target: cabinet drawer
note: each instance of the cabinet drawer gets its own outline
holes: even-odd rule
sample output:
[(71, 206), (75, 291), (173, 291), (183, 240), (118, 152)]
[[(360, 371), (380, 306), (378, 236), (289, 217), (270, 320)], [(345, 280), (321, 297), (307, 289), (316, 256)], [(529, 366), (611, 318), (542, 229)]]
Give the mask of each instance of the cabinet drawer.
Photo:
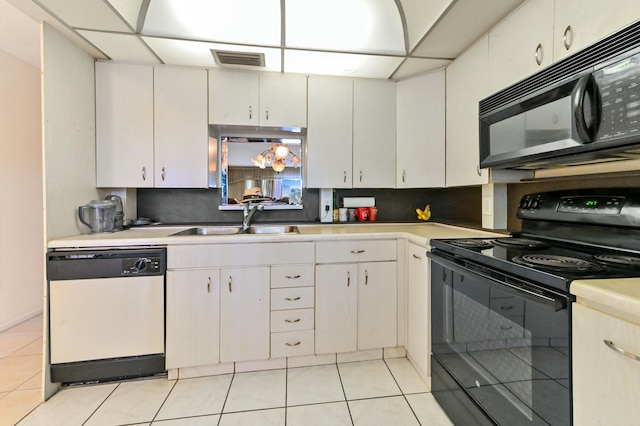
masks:
[(313, 286), (315, 281), (315, 268), (313, 264), (309, 265), (291, 265), (275, 266), (271, 268), (271, 288), (297, 287)]
[(376, 240), (372, 241), (362, 240), (357, 241), (337, 241), (333, 242), (327, 241), (316, 242), (316, 263), (335, 263), (358, 262), (384, 261), (395, 260), (397, 255), (396, 246), (396, 240)]
[(284, 310), (306, 308), (314, 308), (314, 287), (295, 287), (293, 288), (271, 289), (271, 310)]
[(302, 355), (309, 355), (314, 353), (314, 330), (306, 330), (304, 331), (300, 331), (276, 333), (271, 333), (271, 358), (277, 358)]
[(314, 309), (298, 309), (294, 310), (289, 310), (271, 311), (271, 332), (286, 332), (304, 330), (310, 330), (314, 329)]

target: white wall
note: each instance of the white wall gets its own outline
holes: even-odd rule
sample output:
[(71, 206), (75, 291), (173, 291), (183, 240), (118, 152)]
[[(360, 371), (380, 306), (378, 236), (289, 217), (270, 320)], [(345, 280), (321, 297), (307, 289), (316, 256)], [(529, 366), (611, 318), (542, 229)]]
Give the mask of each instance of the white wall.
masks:
[[(42, 154), (41, 130), (40, 75), (39, 69), (0, 48), (0, 242), (0, 331), (17, 324), (41, 312), (42, 308), (44, 265)], [(33, 21), (34, 30), (38, 32), (38, 25)]]
[(94, 59), (71, 42), (50, 26), (44, 23), (43, 30), (43, 96), (46, 206), (46, 235), (48, 240), (89, 232), (87, 228), (77, 220), (77, 208), (94, 199), (102, 198), (96, 189), (95, 140), (95, 92)]

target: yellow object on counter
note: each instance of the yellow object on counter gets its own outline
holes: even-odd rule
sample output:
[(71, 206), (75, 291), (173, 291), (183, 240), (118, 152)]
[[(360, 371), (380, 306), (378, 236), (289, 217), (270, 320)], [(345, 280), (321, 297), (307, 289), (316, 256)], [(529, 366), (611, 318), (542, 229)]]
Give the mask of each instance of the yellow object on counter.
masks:
[(430, 205), (428, 203), (423, 210), (416, 208), (417, 217), (419, 220), (428, 221), (431, 217)]

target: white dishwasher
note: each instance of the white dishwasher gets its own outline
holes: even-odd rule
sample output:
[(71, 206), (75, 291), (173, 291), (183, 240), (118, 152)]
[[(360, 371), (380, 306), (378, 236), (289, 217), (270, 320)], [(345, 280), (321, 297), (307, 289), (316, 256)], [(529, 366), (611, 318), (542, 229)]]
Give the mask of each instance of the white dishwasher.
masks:
[(52, 251), (47, 254), (51, 378), (53, 382), (69, 383), (86, 382), (96, 382), (154, 375), (165, 372), (165, 334), (164, 323), (166, 255), (166, 248), (134, 248), (124, 249)]

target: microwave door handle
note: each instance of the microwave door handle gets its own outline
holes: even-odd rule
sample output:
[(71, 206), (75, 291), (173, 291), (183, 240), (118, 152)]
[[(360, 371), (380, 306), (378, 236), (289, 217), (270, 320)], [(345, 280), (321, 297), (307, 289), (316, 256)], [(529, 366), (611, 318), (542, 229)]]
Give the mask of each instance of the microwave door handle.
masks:
[(588, 74), (579, 79), (573, 91), (573, 111), (575, 124), (579, 139), (584, 143), (590, 143), (594, 141), (599, 128), (601, 116), (600, 94), (593, 74)]

